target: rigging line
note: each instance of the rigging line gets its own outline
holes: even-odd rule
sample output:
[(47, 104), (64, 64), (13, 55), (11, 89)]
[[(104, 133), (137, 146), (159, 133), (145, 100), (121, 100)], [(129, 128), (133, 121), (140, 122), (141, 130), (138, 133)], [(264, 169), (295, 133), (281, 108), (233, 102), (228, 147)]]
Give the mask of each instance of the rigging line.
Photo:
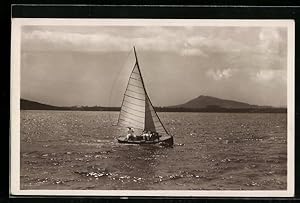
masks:
[(124, 101), (131, 104), (137, 106), (145, 108), (144, 107), (146, 106), (136, 104), (129, 101), (125, 99), (124, 100)]
[(130, 109), (141, 113), (145, 113), (145, 112), (137, 110), (125, 105), (122, 106)]
[[(145, 123), (131, 118), (122, 114), (122, 115), (120, 113), (120, 116), (122, 116), (126, 118), (136, 122), (144, 124)], [(123, 120), (124, 120), (124, 119), (123, 118)]]
[[(156, 111), (154, 109), (154, 112), (158, 119), (161, 124), (168, 135), (169, 135), (169, 133), (166, 129), (164, 125), (161, 121)], [(150, 102), (151, 107), (152, 105), (153, 110), (154, 108), (150, 99), (148, 95), (146, 93), (146, 97), (147, 97), (149, 102)]]
[(144, 117), (131, 113), (123, 109), (121, 110), (127, 113), (137, 117), (144, 118)]
[(131, 96), (132, 95), (125, 94), (124, 95), (129, 97), (135, 99), (143, 101), (145, 101), (145, 99), (143, 99)]
[[(158, 128), (162, 128), (162, 125), (157, 125)], [(154, 122), (156, 124), (160, 124), (158, 122)]]
[(160, 120), (157, 119), (153, 120), (155, 123), (159, 123), (159, 121)]
[[(142, 76), (138, 61), (136, 51), (134, 46), (134, 52), (136, 60), (137, 69), (138, 69), (140, 74), (142, 85), (143, 85), (146, 96), (148, 99), (150, 103), (150, 104), (152, 107), (154, 109), (151, 101), (147, 93), (144, 82)], [(169, 134), (165, 127), (164, 126), (162, 122), (161, 124), (164, 128), (164, 130), (165, 130), (167, 134)], [(157, 113), (155, 112), (157, 111), (154, 111), (160, 122), (161, 122), (160, 118), (159, 118)]]
[(150, 109), (148, 110), (145, 111), (147, 112), (151, 112), (155, 110)]
[[(119, 77), (115, 77), (113, 84), (112, 90), (114, 88), (116, 81), (118, 78)], [(131, 53), (131, 51), (128, 51), (128, 53), (126, 57), (126, 60), (124, 61), (127, 61)], [(121, 69), (120, 69), (117, 75), (118, 76), (122, 70), (125, 65), (124, 63)], [(112, 91), (111, 92), (112, 94)], [(111, 97), (111, 94), (110, 95)], [(111, 98), (110, 97), (110, 99), (111, 99)]]
[[(115, 77), (112, 88), (111, 89), (109, 97), (109, 104), (111, 104), (112, 94), (114, 88), (117, 80), (118, 78), (119, 77)], [(125, 65), (124, 63), (123, 66), (122, 66), (117, 74), (117, 76), (119, 76)], [(128, 51), (128, 53), (126, 57), (126, 61), (127, 61), (131, 53), (131, 51)], [(123, 101), (122, 102), (123, 104)]]

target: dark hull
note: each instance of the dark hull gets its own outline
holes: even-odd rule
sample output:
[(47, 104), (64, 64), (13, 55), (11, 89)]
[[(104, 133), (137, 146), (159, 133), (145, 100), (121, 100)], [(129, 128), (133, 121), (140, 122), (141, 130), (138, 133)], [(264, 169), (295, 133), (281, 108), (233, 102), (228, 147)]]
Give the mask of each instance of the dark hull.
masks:
[(122, 137), (118, 138), (117, 139), (119, 143), (128, 144), (137, 144), (146, 145), (157, 144), (165, 146), (173, 146), (174, 143), (173, 138), (172, 136), (168, 136), (168, 137), (161, 138), (160, 140), (151, 141), (139, 140), (127, 140), (126, 137)]

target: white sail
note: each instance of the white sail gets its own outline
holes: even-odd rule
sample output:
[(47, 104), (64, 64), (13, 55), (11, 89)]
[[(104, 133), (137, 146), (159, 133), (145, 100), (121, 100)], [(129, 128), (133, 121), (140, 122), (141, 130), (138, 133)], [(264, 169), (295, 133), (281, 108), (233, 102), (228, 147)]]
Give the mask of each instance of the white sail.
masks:
[(120, 126), (131, 127), (142, 130), (144, 129), (145, 111), (145, 103), (146, 93), (144, 88), (143, 85), (140, 72), (137, 64), (135, 64), (135, 65), (129, 79), (123, 100), (119, 117), (118, 123)]
[(119, 117), (118, 124), (120, 126), (128, 127), (132, 127), (136, 129), (157, 132), (162, 135), (166, 135), (168, 134), (154, 109), (149, 97), (148, 97), (138, 63), (137, 59), (136, 57), (136, 62), (130, 76), (124, 96)]

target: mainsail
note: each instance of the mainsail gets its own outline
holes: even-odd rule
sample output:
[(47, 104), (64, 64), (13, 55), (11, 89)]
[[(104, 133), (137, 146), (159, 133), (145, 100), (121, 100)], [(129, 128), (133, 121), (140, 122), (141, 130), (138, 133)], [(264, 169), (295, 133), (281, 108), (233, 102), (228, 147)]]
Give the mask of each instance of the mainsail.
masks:
[(118, 121), (118, 125), (126, 127), (132, 127), (136, 129), (155, 132), (159, 133), (161, 135), (168, 135), (168, 133), (161, 122), (160, 119), (155, 111), (148, 95), (146, 91), (142, 76), (138, 62), (136, 52), (134, 47), (135, 59), (135, 64), (131, 73), (124, 95)]

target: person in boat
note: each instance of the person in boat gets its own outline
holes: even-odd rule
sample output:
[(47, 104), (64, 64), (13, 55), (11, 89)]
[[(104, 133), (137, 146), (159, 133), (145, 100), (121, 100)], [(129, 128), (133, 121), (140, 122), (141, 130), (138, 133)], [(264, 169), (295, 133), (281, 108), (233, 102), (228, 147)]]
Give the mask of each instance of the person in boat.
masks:
[(134, 135), (134, 129), (130, 127), (128, 127), (128, 132), (127, 137), (126, 135), (127, 140), (133, 140), (135, 136)]
[(148, 141), (150, 137), (150, 131), (146, 131), (145, 136), (145, 140), (147, 140)]
[(142, 139), (145, 140), (146, 140), (146, 135), (147, 131), (144, 130), (142, 134)]
[(155, 141), (156, 140), (155, 133), (155, 132), (150, 131), (150, 133), (148, 134), (150, 134), (149, 138), (151, 141)]
[(152, 136), (153, 140), (156, 140), (157, 138), (158, 142), (160, 137), (159, 134), (157, 132), (152, 132)]
[(149, 140), (153, 141), (154, 139), (153, 140), (154, 136), (153, 138), (153, 132), (151, 131), (149, 131)]
[(149, 139), (152, 141), (156, 141), (154, 140), (158, 139), (158, 133), (156, 132), (150, 131), (150, 132), (149, 135), (150, 133)]
[(156, 136), (159, 142), (161, 135), (159, 135), (156, 131)]
[(151, 131), (150, 134), (150, 140), (155, 141), (156, 139), (155, 134), (156, 133)]

